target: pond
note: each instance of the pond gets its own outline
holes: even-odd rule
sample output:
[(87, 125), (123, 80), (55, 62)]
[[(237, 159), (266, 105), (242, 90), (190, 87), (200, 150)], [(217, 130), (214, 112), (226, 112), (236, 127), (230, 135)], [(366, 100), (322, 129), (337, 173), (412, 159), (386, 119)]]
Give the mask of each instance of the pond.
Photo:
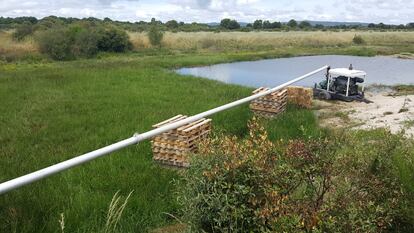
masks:
[[(273, 87), (300, 76), (325, 65), (329, 65), (333, 68), (346, 67), (352, 64), (355, 69), (367, 71), (366, 84), (382, 84), (386, 85), (407, 84), (414, 84), (414, 60), (394, 58), (381, 56), (377, 57), (363, 57), (335, 55), (324, 55), (322, 56), (309, 56), (273, 59), (255, 61), (239, 62), (220, 64), (203, 67), (185, 68), (178, 69), (177, 72), (184, 75), (190, 75), (217, 80), (227, 83), (237, 84), (246, 86), (255, 87), (265, 86), (266, 87)], [(322, 72), (297, 83), (294, 85), (313, 86), (315, 82), (320, 82), (323, 78), (324, 74)]]

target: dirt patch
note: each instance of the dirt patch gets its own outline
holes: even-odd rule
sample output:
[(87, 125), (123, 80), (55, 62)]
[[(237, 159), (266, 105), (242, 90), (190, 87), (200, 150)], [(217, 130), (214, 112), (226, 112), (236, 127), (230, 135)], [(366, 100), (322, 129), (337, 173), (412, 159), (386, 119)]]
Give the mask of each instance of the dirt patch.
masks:
[(326, 101), (316, 100), (314, 106), (316, 113), (319, 117), (321, 126), (332, 127), (346, 127), (356, 129), (389, 128), (394, 134), (404, 129), (406, 136), (414, 136), (414, 95), (395, 95), (392, 90), (382, 90), (378, 91), (372, 91), (366, 94), (366, 98), (374, 102), (372, 103), (352, 102)]

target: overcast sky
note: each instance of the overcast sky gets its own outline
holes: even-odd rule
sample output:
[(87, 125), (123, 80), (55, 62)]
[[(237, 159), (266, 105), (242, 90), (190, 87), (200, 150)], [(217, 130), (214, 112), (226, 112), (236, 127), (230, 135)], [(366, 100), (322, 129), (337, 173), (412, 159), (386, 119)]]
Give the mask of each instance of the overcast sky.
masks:
[(164, 21), (172, 19), (187, 22), (218, 22), (223, 18), (233, 18), (242, 22), (251, 22), (257, 19), (265, 19), (273, 21), (287, 21), (292, 18), (300, 20), (343, 21), (384, 23), (403, 24), (414, 21), (414, 0), (311, 0), (280, 0), (276, 1), (264, 0), (162, 0), (158, 1), (140, 0), (0, 0), (0, 16), (6, 17), (27, 16), (33, 16), (40, 18), (51, 15), (82, 18), (87, 17), (108, 18), (125, 21), (149, 21), (152, 17)]

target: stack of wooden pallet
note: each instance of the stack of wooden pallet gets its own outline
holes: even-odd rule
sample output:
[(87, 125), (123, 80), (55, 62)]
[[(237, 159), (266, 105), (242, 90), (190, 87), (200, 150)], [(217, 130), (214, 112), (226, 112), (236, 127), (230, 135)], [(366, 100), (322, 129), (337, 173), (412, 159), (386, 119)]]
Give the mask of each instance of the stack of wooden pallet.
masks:
[[(276, 116), (280, 113), (284, 111), (285, 111), (287, 102), (287, 90), (284, 89), (279, 91), (273, 92), (269, 94), (254, 100), (250, 102), (250, 109), (257, 115), (271, 118)], [(253, 94), (255, 94), (269, 90), (268, 88), (261, 87), (253, 91)]]
[[(161, 134), (153, 138), (152, 141), (153, 158), (154, 160), (166, 165), (185, 167), (189, 167), (188, 154), (197, 152), (197, 144), (201, 139), (206, 137), (211, 130), (211, 119), (204, 119), (204, 118)], [(154, 125), (153, 128), (158, 128), (187, 118), (187, 116), (182, 115), (178, 115), (174, 117)]]
[(312, 108), (313, 90), (312, 88), (301, 87), (295, 86), (290, 86), (287, 88), (288, 98), (288, 102), (294, 104), (295, 104), (301, 107), (309, 109)]

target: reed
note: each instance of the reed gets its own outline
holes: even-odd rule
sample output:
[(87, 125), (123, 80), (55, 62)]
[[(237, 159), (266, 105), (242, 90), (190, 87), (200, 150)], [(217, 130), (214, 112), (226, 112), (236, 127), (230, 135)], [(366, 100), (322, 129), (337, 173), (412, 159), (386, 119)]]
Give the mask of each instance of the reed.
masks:
[(39, 53), (38, 47), (33, 37), (26, 38), (25, 40), (20, 41), (16, 41), (12, 39), (12, 31), (1, 31), (0, 29), (0, 60), (3, 60), (10, 61), (25, 57), (26, 56)]
[[(163, 44), (164, 47), (170, 49), (187, 50), (192, 49), (201, 50), (205, 49), (228, 50), (250, 50), (273, 49), (288, 47), (342, 47), (354, 45), (352, 41), (356, 34), (362, 37), (366, 42), (366, 46), (399, 45), (408, 45), (414, 43), (414, 32), (381, 32), (359, 31), (345, 31), (341, 32), (325, 31), (292, 31), (290, 32), (222, 32), (218, 33), (212, 32), (176, 32), (178, 33), (167, 32), (164, 37)], [(145, 32), (130, 32), (129, 34), (132, 42), (136, 50), (143, 49), (151, 47)]]

